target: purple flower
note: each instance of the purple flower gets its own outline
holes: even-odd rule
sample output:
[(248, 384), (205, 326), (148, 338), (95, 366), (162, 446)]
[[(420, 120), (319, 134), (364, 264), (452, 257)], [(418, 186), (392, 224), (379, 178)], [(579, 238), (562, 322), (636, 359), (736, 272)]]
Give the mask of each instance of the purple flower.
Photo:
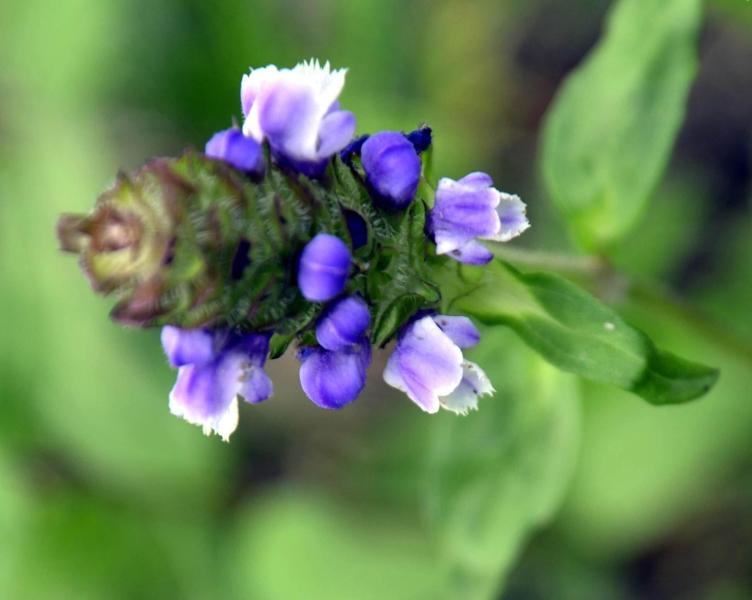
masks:
[(328, 301), (341, 293), (344, 289), (348, 274), (351, 260), (350, 252), (346, 244), (336, 236), (320, 232), (305, 247), (301, 255), (298, 272), (298, 285), (304, 297), (311, 301)]
[(367, 303), (359, 296), (353, 295), (341, 299), (329, 306), (320, 317), (316, 325), (316, 337), (319, 344), (325, 349), (332, 351), (341, 351), (359, 343), (363, 338), (370, 324), (371, 318)]
[(421, 162), (412, 143), (400, 132), (386, 131), (370, 136), (364, 143), (361, 150), (362, 164), (366, 174), (368, 183), (376, 192), (379, 198), (388, 208), (397, 209), (403, 209), (410, 204), (417, 190), (421, 172)]
[(441, 408), (460, 414), (466, 414), (469, 410), (477, 408), (478, 397), (493, 393), (493, 387), (482, 369), (474, 363), (464, 360), (461, 348), (473, 346), (479, 341), (479, 333), (470, 320), (464, 317), (453, 317), (442, 315), (428, 315), (410, 322), (401, 332), (395, 348), (388, 360), (383, 376), (386, 383), (406, 393), (411, 400), (427, 413), (436, 413)]
[(243, 77), (241, 84), (241, 102), (245, 120), (242, 132), (260, 142), (268, 140), (275, 157), (309, 175), (317, 175), (321, 173), (330, 157), (344, 148), (352, 138), (355, 130), (355, 117), (351, 112), (340, 110), (337, 99), (344, 85), (346, 69), (332, 70), (328, 62), (322, 67), (319, 61), (302, 62), (291, 69), (278, 69), (273, 65), (253, 70)]
[(301, 360), (300, 377), (301, 385), (306, 395), (318, 406), (329, 409), (339, 409), (355, 400), (365, 385), (367, 370), (371, 360), (371, 349), (368, 341), (364, 336), (359, 343), (349, 346), (342, 350), (333, 351), (317, 347), (302, 348), (297, 357)]
[(224, 161), (239, 170), (255, 175), (262, 175), (264, 170), (263, 152), (260, 144), (253, 139), (246, 137), (239, 129), (231, 128), (215, 133), (205, 146), (205, 156)]
[(272, 393), (272, 383), (263, 369), (268, 352), (270, 335), (266, 334), (236, 334), (228, 331), (184, 330), (171, 326), (164, 326), (161, 336), (163, 347), (171, 366), (178, 368), (177, 380), (170, 394), (170, 411), (190, 423), (201, 425), (205, 434), (216, 433), (226, 441), (238, 425), (238, 396), (251, 404), (266, 400)]
[(525, 205), (518, 196), (506, 194), (495, 189), (491, 178), (486, 173), (474, 172), (457, 181), (443, 177), (439, 182), (434, 205), (429, 217), (429, 230), (435, 238), (438, 254), (447, 254), (461, 262), (472, 264), (487, 264), (492, 258), (492, 253), (476, 239), (505, 242), (519, 235), (529, 227)]

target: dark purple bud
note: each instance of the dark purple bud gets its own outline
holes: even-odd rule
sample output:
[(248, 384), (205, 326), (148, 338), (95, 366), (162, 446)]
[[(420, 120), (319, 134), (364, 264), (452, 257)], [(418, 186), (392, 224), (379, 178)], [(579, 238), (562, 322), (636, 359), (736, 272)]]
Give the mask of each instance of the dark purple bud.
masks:
[(362, 390), (365, 384), (367, 371), (371, 358), (371, 347), (366, 339), (359, 344), (342, 351), (331, 351), (320, 348), (306, 348), (301, 350), (298, 357), (301, 361), (300, 380), (303, 390), (314, 403), (323, 408), (332, 409), (340, 409), (354, 400)]
[(427, 126), (423, 126), (409, 133), (405, 136), (413, 145), (417, 153), (422, 153), (430, 147), (432, 142), (432, 129)]
[(343, 209), (343, 213), (350, 236), (352, 248), (356, 250), (366, 244), (368, 240), (368, 227), (364, 218), (355, 211), (347, 209)]
[(301, 255), (298, 273), (298, 285), (304, 297), (311, 301), (321, 302), (330, 300), (341, 293), (344, 289), (350, 265), (351, 258), (350, 251), (345, 243), (335, 235), (320, 233), (313, 238), (305, 247)]
[(360, 155), (361, 150), (363, 145), (369, 136), (367, 135), (362, 135), (352, 141), (340, 152), (340, 156), (343, 162), (352, 167), (352, 159), (353, 155)]
[(318, 320), (316, 327), (316, 338), (320, 345), (325, 349), (334, 351), (343, 350), (361, 341), (370, 324), (370, 315), (367, 303), (359, 296), (355, 295), (340, 299), (328, 307)]
[(262, 175), (264, 170), (263, 152), (259, 143), (252, 138), (244, 136), (240, 129), (231, 128), (215, 133), (205, 146), (205, 153), (208, 157), (224, 161), (239, 170), (258, 176)]
[(373, 135), (363, 144), (361, 155), (363, 167), (367, 176), (367, 181), (377, 194), (380, 200), (386, 207), (394, 209), (403, 209), (409, 205), (417, 190), (421, 172), (421, 162), (412, 144), (402, 133), (387, 131)]

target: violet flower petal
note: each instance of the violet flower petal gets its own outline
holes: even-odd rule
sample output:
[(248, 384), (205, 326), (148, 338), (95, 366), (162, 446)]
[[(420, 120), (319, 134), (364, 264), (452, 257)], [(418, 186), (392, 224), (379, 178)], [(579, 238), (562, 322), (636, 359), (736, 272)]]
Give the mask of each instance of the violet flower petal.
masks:
[(318, 321), (316, 327), (316, 337), (318, 342), (323, 348), (333, 351), (343, 350), (359, 342), (363, 337), (370, 324), (371, 318), (367, 303), (358, 294), (340, 299), (327, 308)]
[(320, 233), (313, 238), (305, 247), (301, 255), (298, 272), (298, 285), (304, 297), (311, 301), (328, 301), (341, 293), (344, 289), (351, 261), (350, 251), (344, 242), (337, 237), (330, 234)]
[(360, 344), (341, 351), (331, 351), (320, 348), (307, 348), (298, 355), (301, 360), (300, 381), (303, 390), (310, 400), (322, 408), (331, 409), (339, 409), (355, 400), (365, 385), (367, 371), (371, 358), (371, 349), (367, 340), (363, 340)]
[(474, 346), (478, 344), (480, 340), (480, 334), (478, 330), (469, 318), (462, 316), (434, 315), (433, 319), (442, 331), (445, 334), (450, 338), (452, 342), (460, 348), (466, 348)]

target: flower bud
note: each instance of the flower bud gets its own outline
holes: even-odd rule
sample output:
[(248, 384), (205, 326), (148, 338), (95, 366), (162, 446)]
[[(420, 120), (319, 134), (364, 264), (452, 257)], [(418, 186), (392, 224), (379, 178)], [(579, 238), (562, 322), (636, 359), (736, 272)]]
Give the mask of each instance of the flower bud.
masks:
[(435, 238), (438, 254), (446, 254), (461, 262), (471, 264), (485, 264), (492, 260), (493, 254), (477, 239), (501, 242), (506, 242), (521, 234), (530, 226), (525, 213), (526, 207), (518, 196), (504, 193), (494, 188), (491, 177), (485, 173), (474, 172), (457, 181), (443, 177), (439, 182), (434, 205), (429, 217), (429, 230)]
[(344, 242), (334, 235), (322, 233), (315, 236), (305, 247), (301, 255), (298, 273), (298, 285), (304, 297), (309, 300), (318, 302), (327, 301), (341, 293), (344, 289), (348, 274), (351, 260), (350, 251)]
[(369, 137), (362, 146), (361, 153), (362, 164), (367, 176), (368, 183), (375, 191), (384, 205), (389, 208), (396, 209), (403, 209), (409, 205), (416, 193), (420, 178), (421, 170), (421, 162), (412, 143), (399, 132), (385, 131)]
[(239, 170), (258, 176), (262, 175), (264, 170), (263, 152), (259, 143), (252, 138), (244, 136), (240, 130), (235, 128), (231, 128), (216, 133), (206, 144), (205, 153), (208, 157), (224, 161)]
[(168, 256), (175, 226), (180, 217), (182, 201), (178, 200), (191, 192), (176, 180), (160, 178), (161, 164), (158, 168), (141, 170), (133, 180), (121, 172), (114, 186), (99, 197), (94, 212), (90, 215), (64, 215), (59, 219), (57, 231), (61, 247), (64, 251), (80, 253), (82, 266), (96, 292), (107, 293), (126, 285), (132, 285), (139, 281), (147, 281), (158, 275), (161, 266)]
[[(250, 248), (245, 237), (254, 218), (260, 223), (264, 218), (257, 209), (249, 210), (250, 204), (261, 202), (252, 183), (244, 180), (223, 164), (195, 153), (188, 153), (177, 159), (154, 159), (131, 175), (121, 174), (114, 185), (99, 197), (91, 215), (63, 215), (58, 224), (58, 235), (62, 249), (80, 255), (81, 265), (96, 292), (115, 293), (119, 300), (112, 313), (113, 318), (125, 324), (144, 326), (170, 324), (188, 328), (213, 325), (228, 318), (239, 301), (240, 293), (228, 293), (229, 286), (242, 283), (237, 273), (245, 258), (235, 260), (240, 250)], [(278, 295), (285, 278), (284, 249), (265, 239), (257, 239), (253, 245), (254, 252), (268, 263), (265, 271), (271, 279), (261, 292), (267, 297)], [(241, 302), (252, 302), (254, 298), (245, 292)], [(273, 196), (264, 196), (264, 201), (273, 203)]]
[(318, 320), (316, 327), (316, 337), (319, 344), (325, 349), (334, 351), (343, 350), (357, 343), (363, 339), (370, 324), (370, 315), (367, 303), (359, 296), (353, 295), (339, 300), (328, 307)]
[(332, 351), (320, 348), (303, 348), (297, 357), (301, 360), (300, 377), (301, 387), (310, 400), (320, 407), (330, 409), (339, 409), (355, 400), (365, 385), (368, 367), (371, 360), (371, 347), (366, 339), (344, 350)]

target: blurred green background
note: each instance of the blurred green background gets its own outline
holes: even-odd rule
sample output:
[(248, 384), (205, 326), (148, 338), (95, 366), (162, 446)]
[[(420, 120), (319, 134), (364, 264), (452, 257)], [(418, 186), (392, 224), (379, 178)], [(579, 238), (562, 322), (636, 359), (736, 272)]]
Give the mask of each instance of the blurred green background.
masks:
[(334, 413), (317, 409), (301, 394), (292, 357), (270, 364), (276, 397), (263, 405), (241, 407), (241, 426), (228, 445), (169, 415), (166, 398), (174, 377), (161, 354), (157, 333), (120, 329), (105, 318), (110, 304), (92, 294), (73, 260), (58, 253), (53, 228), (60, 211), (87, 211), (118, 170), (203, 142), (239, 114), (239, 80), (250, 65), (291, 65), (312, 55), (350, 69), (342, 104), (357, 114), (360, 132), (413, 128), (424, 120), (435, 129), (436, 174), (458, 177), (473, 169), (490, 172), (500, 187), (526, 199), (534, 226), (520, 244), (557, 252), (571, 251), (566, 230), (539, 180), (540, 123), (559, 85), (599, 39), (610, 3), (604, 0), (467, 1), (225, 0), (2, 0), (0, 7), (0, 528), (0, 598), (242, 598), (265, 599), (472, 598), (729, 598), (752, 598), (752, 5), (742, 0), (709, 1), (700, 38), (700, 68), (670, 164), (639, 227), (613, 250), (610, 259), (631, 277), (658, 280), (703, 313), (612, 298), (621, 311), (662, 345), (723, 369), (713, 393), (690, 405), (655, 408), (624, 392), (579, 381), (548, 366), (505, 330), (488, 331), (473, 357), (490, 373), (498, 392), (469, 417), (427, 416), (379, 382), (384, 356), (376, 357), (366, 394), (346, 410)]

